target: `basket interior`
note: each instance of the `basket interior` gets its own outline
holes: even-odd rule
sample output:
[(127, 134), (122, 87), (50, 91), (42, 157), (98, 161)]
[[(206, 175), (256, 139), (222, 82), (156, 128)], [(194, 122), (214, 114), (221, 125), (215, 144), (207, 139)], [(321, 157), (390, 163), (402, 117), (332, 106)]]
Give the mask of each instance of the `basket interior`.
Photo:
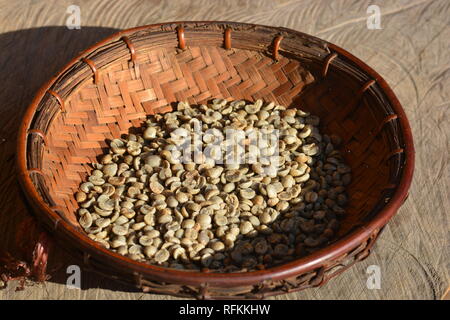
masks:
[(74, 197), (80, 183), (92, 170), (88, 163), (96, 162), (107, 147), (107, 140), (139, 128), (149, 114), (171, 111), (171, 103), (178, 101), (187, 101), (193, 104), (204, 103), (214, 98), (274, 101), (293, 108), (299, 107), (321, 117), (321, 129), (323, 133), (339, 135), (343, 140), (341, 150), (352, 169), (353, 180), (348, 189), (350, 201), (340, 231), (340, 237), (372, 217), (382, 207), (399, 178), (399, 159), (388, 157), (400, 144), (397, 125), (391, 122), (383, 128), (383, 122), (392, 111), (383, 94), (376, 84), (371, 86), (361, 95), (361, 89), (369, 78), (344, 57), (337, 57), (330, 65), (326, 77), (322, 76), (324, 58), (331, 53), (323, 47), (317, 55), (281, 51), (277, 62), (265, 49), (247, 48), (244, 42), (236, 41), (230, 50), (223, 49), (219, 40), (211, 43), (199, 41), (182, 50), (177, 48), (176, 34), (171, 32), (169, 40), (155, 46), (144, 36), (136, 35), (135, 43), (139, 37), (141, 49), (136, 51), (136, 61), (131, 62), (128, 48), (118, 39), (116, 47), (109, 56), (98, 48), (93, 59), (97, 64), (98, 78), (95, 84), (90, 67), (82, 62), (76, 62), (53, 86), (64, 98), (63, 113), (59, 102), (49, 93), (44, 95), (31, 126), (45, 132), (46, 141), (36, 135), (30, 135), (28, 141), (28, 168), (41, 168), (43, 175), (31, 175), (41, 197), (71, 224), (78, 225), (75, 214), (78, 207)]

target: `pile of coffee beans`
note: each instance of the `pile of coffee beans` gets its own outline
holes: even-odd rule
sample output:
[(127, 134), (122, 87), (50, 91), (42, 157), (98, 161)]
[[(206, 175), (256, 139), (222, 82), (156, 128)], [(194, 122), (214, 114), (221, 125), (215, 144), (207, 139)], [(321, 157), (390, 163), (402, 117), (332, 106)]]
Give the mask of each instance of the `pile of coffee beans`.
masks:
[(344, 215), (347, 201), (346, 187), (351, 181), (351, 170), (338, 150), (340, 139), (336, 136), (321, 135), (318, 129), (320, 118), (304, 111), (258, 100), (253, 103), (215, 99), (210, 104), (192, 106), (184, 102), (179, 102), (175, 111), (150, 116), (140, 134), (130, 134), (110, 141), (108, 153), (102, 156), (100, 162), (92, 164), (94, 169), (75, 196), (80, 207), (78, 211), (79, 223), (91, 239), (118, 253), (133, 259), (167, 267), (183, 269), (212, 269), (222, 272), (230, 272), (262, 269), (298, 258), (326, 245), (333, 240), (339, 228), (339, 218)]

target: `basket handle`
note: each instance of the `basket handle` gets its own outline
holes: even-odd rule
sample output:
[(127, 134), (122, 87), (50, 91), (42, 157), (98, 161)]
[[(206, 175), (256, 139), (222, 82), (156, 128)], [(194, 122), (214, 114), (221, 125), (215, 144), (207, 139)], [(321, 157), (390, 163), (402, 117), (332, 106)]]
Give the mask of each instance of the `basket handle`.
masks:
[(184, 27), (180, 25), (176, 28), (177, 32), (178, 45), (181, 50), (182, 50), (186, 49), (185, 32), (184, 34), (185, 30)]

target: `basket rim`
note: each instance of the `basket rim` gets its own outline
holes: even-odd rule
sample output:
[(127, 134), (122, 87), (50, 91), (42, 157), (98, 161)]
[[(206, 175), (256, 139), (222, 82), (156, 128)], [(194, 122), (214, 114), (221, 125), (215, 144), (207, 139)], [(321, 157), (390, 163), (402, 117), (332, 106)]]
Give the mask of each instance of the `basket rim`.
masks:
[[(176, 21), (141, 26), (119, 31), (105, 38), (83, 51), (65, 65), (59, 72), (40, 88), (27, 108), (18, 132), (16, 159), (16, 167), (18, 171), (18, 179), (23, 191), (33, 207), (36, 214), (49, 217), (57, 227), (56, 232), (62, 232), (71, 240), (77, 242), (83, 250), (113, 261), (118, 266), (132, 270), (138, 275), (143, 274), (149, 275), (156, 280), (172, 283), (199, 285), (207, 283), (224, 287), (230, 287), (240, 285), (251, 285), (265, 281), (280, 280), (294, 276), (325, 266), (328, 260), (338, 257), (357, 247), (369, 237), (377, 234), (385, 224), (389, 221), (406, 199), (413, 177), (415, 153), (411, 129), (405, 113), (397, 97), (384, 79), (374, 70), (362, 61), (347, 51), (329, 42), (307, 34), (292, 29), (255, 24), (225, 21)], [(284, 264), (262, 270), (240, 273), (227, 273), (186, 271), (167, 268), (135, 261), (104, 248), (87, 237), (83, 237), (76, 228), (60, 218), (57, 213), (50, 209), (40, 197), (28, 173), (27, 162), (27, 132), (40, 102), (49, 88), (75, 63), (103, 45), (139, 31), (172, 25), (193, 24), (198, 23), (213, 25), (248, 26), (264, 27), (275, 31), (292, 33), (309, 37), (321, 41), (329, 48), (348, 59), (374, 79), (381, 88), (391, 106), (397, 115), (400, 123), (400, 131), (403, 136), (405, 161), (399, 182), (389, 202), (383, 207), (368, 221), (361, 225), (344, 237), (331, 244), (311, 254)]]

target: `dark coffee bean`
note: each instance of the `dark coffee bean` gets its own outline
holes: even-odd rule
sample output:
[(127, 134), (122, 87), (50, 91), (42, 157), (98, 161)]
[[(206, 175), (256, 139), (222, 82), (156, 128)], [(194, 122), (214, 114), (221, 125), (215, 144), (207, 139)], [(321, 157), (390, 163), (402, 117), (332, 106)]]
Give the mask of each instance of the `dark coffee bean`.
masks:
[(289, 232), (293, 229), (294, 225), (294, 223), (293, 219), (286, 219), (281, 222), (280, 227), (281, 228), (283, 232)]
[(243, 260), (243, 256), (241, 251), (237, 249), (234, 249), (231, 253), (230, 255), (232, 259), (235, 263), (241, 263)]
[(253, 245), (255, 253), (259, 255), (262, 255), (266, 253), (268, 249), (268, 245), (265, 239), (260, 239), (257, 241), (253, 242)]
[(242, 267), (247, 268), (254, 268), (257, 263), (256, 259), (253, 257), (245, 257), (242, 263)]
[(336, 215), (335, 213), (331, 211), (327, 211), (326, 215), (326, 219), (330, 221), (331, 220), (336, 219)]
[(327, 198), (328, 194), (328, 191), (323, 188), (325, 187), (321, 186), (322, 189), (318, 192), (319, 197), (326, 198)]
[(243, 254), (246, 255), (253, 253), (254, 248), (250, 242), (247, 242), (242, 245), (242, 249), (241, 249)]
[(319, 219), (317, 220), (324, 219), (326, 215), (326, 212), (323, 210), (319, 210), (321, 211), (316, 211), (313, 216), (314, 218), (315, 219)]
[(313, 237), (309, 237), (304, 240), (304, 242), (305, 246), (310, 247), (316, 247), (320, 245), (320, 241), (317, 239), (311, 238)]
[(265, 254), (267, 255), (264, 255), (263, 259), (263, 263), (266, 265), (267, 265), (271, 264), (272, 260), (272, 256), (269, 254)]
[(338, 220), (337, 219), (333, 219), (328, 223), (327, 228), (333, 229), (331, 230), (336, 231), (339, 229), (339, 225), (340, 225)]
[(301, 233), (297, 234), (297, 235), (295, 239), (295, 242), (298, 243), (303, 242), (303, 240), (308, 236), (304, 233)]
[(337, 198), (337, 203), (339, 206), (343, 206), (347, 204), (348, 200), (346, 195), (344, 194), (339, 194)]
[(335, 171), (336, 170), (336, 166), (335, 166), (331, 164), (328, 163), (324, 165), (323, 169), (329, 172)]
[(325, 200), (325, 205), (330, 208), (332, 208), (336, 203), (335, 201), (329, 198)]
[(315, 225), (314, 226), (314, 230), (313, 232), (317, 234), (321, 234), (325, 230), (326, 226), (325, 224), (317, 224)]
[(286, 255), (287, 255), (289, 248), (287, 245), (283, 244), (277, 244), (274, 248), (274, 255), (278, 257), (282, 257)]
[(299, 223), (299, 226), (302, 231), (306, 233), (310, 233), (313, 232), (314, 228), (314, 221), (312, 220), (308, 220), (310, 221), (307, 221)]
[(272, 234), (268, 237), (268, 242), (272, 244), (274, 244), (278, 243), (282, 241), (282, 236), (280, 234), (276, 233)]
[(341, 207), (337, 205), (336, 205), (332, 207), (332, 209), (338, 216), (342, 216), (345, 215), (345, 210)]
[(342, 186), (343, 184), (342, 180), (333, 180), (332, 185), (337, 186)]
[(327, 238), (329, 239), (333, 237), (334, 236), (334, 232), (331, 228), (327, 228), (323, 231), (322, 235)]

